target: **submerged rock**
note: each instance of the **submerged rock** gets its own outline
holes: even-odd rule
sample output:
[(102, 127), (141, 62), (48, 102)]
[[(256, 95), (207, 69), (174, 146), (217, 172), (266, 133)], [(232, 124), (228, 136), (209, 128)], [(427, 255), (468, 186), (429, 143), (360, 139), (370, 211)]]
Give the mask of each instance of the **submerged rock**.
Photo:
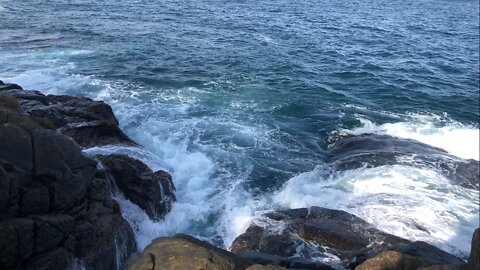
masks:
[(83, 154), (80, 147), (69, 138), (45, 127), (45, 123), (38, 118), (21, 114), (20, 109), (16, 104), (20, 103), (15, 97), (4, 94), (2, 89), (0, 96), (0, 264), (2, 269), (66, 269), (77, 260), (88, 269), (114, 269), (121, 266), (135, 250), (135, 242), (132, 229), (122, 216), (117, 203), (111, 199), (109, 183), (98, 171), (96, 162)]
[[(370, 258), (385, 250), (396, 251), (424, 260), (430, 264), (444, 265), (442, 264), (462, 265), (464, 261), (435, 247), (423, 242), (412, 242), (380, 231), (362, 219), (343, 211), (329, 209), (317, 207), (312, 207), (309, 209), (305, 208), (279, 211), (266, 214), (248, 228), (246, 232), (235, 239), (231, 247), (232, 251), (236, 253), (253, 252), (259, 252), (278, 256), (287, 261), (294, 257), (299, 257), (310, 263), (321, 261), (346, 268), (352, 268)], [(318, 269), (305, 267), (305, 269)]]
[(113, 177), (118, 188), (122, 191), (126, 198), (136, 204), (145, 211), (150, 218), (157, 220), (164, 217), (170, 210), (175, 199), (174, 191), (174, 187), (171, 176), (166, 172), (161, 170), (154, 172), (146, 165), (140, 161), (124, 155), (113, 154), (99, 157), (99, 159)]
[(464, 160), (448, 154), (444, 150), (427, 145), (413, 140), (397, 138), (384, 135), (365, 134), (361, 135), (342, 137), (331, 145), (329, 152), (329, 160), (337, 170), (345, 170), (354, 169), (366, 166), (369, 167), (374, 167), (386, 165), (404, 165), (418, 167), (427, 167), (438, 171), (456, 183), (464, 187), (471, 188), (476, 188), (480, 187), (480, 165), (479, 161), (473, 160)]
[(8, 94), (17, 98), (21, 109), (25, 113), (49, 123), (53, 127), (62, 133), (72, 138), (80, 145), (85, 148), (113, 144), (118, 144), (137, 145), (118, 126), (118, 121), (109, 105), (101, 101), (95, 101), (91, 99), (83, 97), (76, 97), (61, 95), (50, 95), (46, 96), (38, 91), (25, 91), (14, 85), (0, 85), (0, 93)]

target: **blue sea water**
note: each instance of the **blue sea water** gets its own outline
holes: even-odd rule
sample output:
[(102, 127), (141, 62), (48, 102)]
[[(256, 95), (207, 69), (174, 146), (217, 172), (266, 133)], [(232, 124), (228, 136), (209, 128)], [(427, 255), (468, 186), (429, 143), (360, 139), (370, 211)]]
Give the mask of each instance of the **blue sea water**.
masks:
[[(173, 174), (178, 200), (164, 222), (154, 222), (128, 201), (120, 199), (124, 215), (136, 230), (137, 240), (141, 248), (157, 236), (185, 232), (228, 248), (235, 237), (244, 231), (253, 219), (268, 210), (316, 205), (345, 210), (358, 215), (385, 231), (413, 240), (424, 240), (463, 257), (468, 256), (471, 233), (478, 225), (478, 190), (457, 187), (431, 168), (416, 168), (402, 165), (366, 168), (332, 173), (325, 169), (325, 156), (329, 143), (340, 134), (376, 133), (412, 139), (441, 148), (460, 158), (479, 159), (479, 2), (475, 0), (419, 0), (261, 1), (240, 0), (92, 1), (88, 0), (30, 1), (0, 0), (0, 79), (48, 93), (88, 96), (111, 103), (124, 131), (145, 147), (136, 148), (116, 146), (88, 149), (86, 153), (113, 152), (126, 153), (141, 159), (155, 169), (164, 168)], [(384, 204), (388, 200), (395, 201), (394, 205)]]

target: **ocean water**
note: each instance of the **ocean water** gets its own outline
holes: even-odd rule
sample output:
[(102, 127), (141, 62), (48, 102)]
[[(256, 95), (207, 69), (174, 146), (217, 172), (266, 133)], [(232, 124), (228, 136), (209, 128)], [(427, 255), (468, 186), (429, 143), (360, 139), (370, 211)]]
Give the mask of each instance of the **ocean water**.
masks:
[(226, 248), (255, 218), (267, 211), (284, 208), (318, 206), (344, 210), (362, 217), (384, 231), (413, 240), (423, 240), (462, 257), (468, 256), (472, 231), (479, 226), (479, 190), (457, 186), (434, 168), (393, 165), (333, 172), (325, 161), (329, 144), (340, 135), (374, 133), (416, 140), (440, 148), (459, 158), (479, 160), (479, 2), (475, 0), (418, 0), (262, 1), (239, 0), (93, 1), (88, 0), (28, 1), (0, 0), (0, 79), (47, 93), (78, 95), (104, 100), (112, 106), (125, 132), (144, 147), (137, 148), (116, 146), (86, 149), (87, 153), (125, 153), (140, 159), (154, 169), (165, 169), (173, 175), (178, 200), (164, 221), (154, 223), (135, 205), (119, 197), (123, 213), (134, 228), (139, 246), (143, 248), (155, 237), (182, 232), (194, 235)]

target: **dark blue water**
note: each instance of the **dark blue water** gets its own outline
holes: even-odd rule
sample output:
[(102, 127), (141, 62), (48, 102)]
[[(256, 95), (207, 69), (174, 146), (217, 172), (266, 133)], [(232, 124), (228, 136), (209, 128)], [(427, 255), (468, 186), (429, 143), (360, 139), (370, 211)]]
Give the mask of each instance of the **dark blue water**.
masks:
[[(380, 228), (404, 237), (428, 241), (450, 251), (465, 255), (472, 229), (479, 224), (471, 218), (478, 214), (478, 191), (448, 189), (439, 195), (428, 190), (418, 191), (426, 180), (439, 178), (435, 171), (414, 169), (405, 166), (343, 172), (333, 176), (322, 171), (329, 142), (340, 134), (378, 133), (413, 139), (442, 148), (459, 157), (478, 159), (479, 121), (479, 1), (383, 1), (182, 1), (26, 1), (0, 0), (0, 79), (49, 93), (83, 95), (105, 100), (112, 105), (125, 131), (146, 148), (130, 149), (114, 146), (94, 151), (126, 152), (143, 159), (153, 167), (164, 168), (173, 173), (178, 190), (179, 201), (165, 222), (152, 223), (127, 202), (122, 207), (136, 228), (139, 244), (144, 245), (154, 237), (179, 231), (191, 233), (226, 246), (262, 211), (276, 208), (318, 205), (345, 209), (377, 224)], [(362, 196), (385, 193), (413, 201), (390, 211), (382, 207), (382, 200), (365, 202)], [(332, 179), (345, 193), (334, 195), (315, 185)], [(413, 220), (434, 231), (431, 236), (407, 227), (408, 220)], [(414, 201), (418, 196), (451, 197), (453, 201), (435, 204), (428, 200)], [(415, 192), (398, 194), (389, 185), (393, 182)], [(450, 243), (454, 235), (460, 235), (458, 242)], [(335, 204), (339, 198), (349, 203)]]

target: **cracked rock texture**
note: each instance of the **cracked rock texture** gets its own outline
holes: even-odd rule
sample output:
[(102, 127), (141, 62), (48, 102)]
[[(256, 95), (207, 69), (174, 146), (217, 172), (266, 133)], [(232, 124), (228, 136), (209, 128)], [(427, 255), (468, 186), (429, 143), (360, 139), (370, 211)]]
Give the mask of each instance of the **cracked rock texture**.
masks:
[[(97, 170), (97, 162), (83, 154), (79, 145), (73, 140), (56, 131), (59, 126), (68, 127), (61, 132), (68, 133), (75, 118), (93, 117), (91, 121), (98, 125), (108, 123), (112, 128), (116, 122), (109, 117), (111, 110), (105, 109), (102, 103), (96, 103), (82, 111), (75, 110), (75, 104), (86, 100), (78, 98), (54, 98), (55, 103), (51, 103), (45, 96), (37, 92), (24, 91), (17, 85), (0, 83), (0, 265), (2, 269), (65, 269), (75, 263), (79, 263), (89, 269), (114, 269), (124, 263), (136, 247), (132, 229), (122, 216), (118, 205), (110, 196), (110, 185), (104, 175)], [(76, 141), (86, 146), (101, 137), (95, 136), (87, 140), (76, 133)], [(72, 107), (62, 106), (64, 111), (55, 118), (60, 109), (59, 103), (66, 104), (72, 102)]]

